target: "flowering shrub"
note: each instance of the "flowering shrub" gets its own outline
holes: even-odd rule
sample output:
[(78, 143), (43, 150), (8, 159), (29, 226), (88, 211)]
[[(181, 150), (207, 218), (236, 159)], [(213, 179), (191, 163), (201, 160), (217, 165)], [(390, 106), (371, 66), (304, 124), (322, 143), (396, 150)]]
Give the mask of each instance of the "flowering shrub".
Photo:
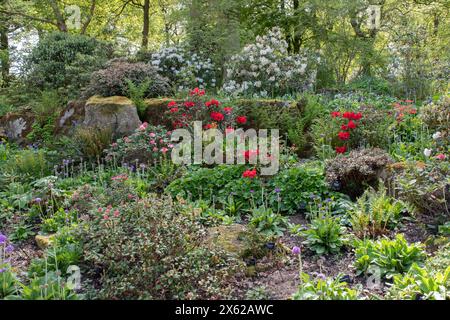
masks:
[(171, 80), (172, 84), (176, 86), (181, 91), (188, 89), (188, 88), (198, 86), (202, 88), (216, 87), (216, 69), (210, 58), (203, 58), (200, 54), (187, 52), (187, 49), (179, 47), (168, 47), (162, 49), (156, 53), (152, 54), (150, 63), (156, 68), (160, 74)]
[(349, 155), (346, 156), (340, 155), (334, 159), (328, 160), (326, 163), (326, 178), (331, 187), (335, 190), (346, 194), (352, 197), (360, 196), (363, 193), (366, 186), (377, 187), (379, 178), (381, 178), (386, 166), (392, 162), (391, 158), (389, 156), (384, 150), (375, 148), (373, 149), (365, 149), (352, 151)]
[(236, 114), (233, 107), (221, 105), (223, 104), (215, 99), (206, 100), (204, 97), (206, 91), (196, 88), (194, 90), (190, 91), (189, 98), (183, 102), (179, 103), (172, 101), (168, 103), (168, 109), (167, 113), (172, 122), (174, 129), (186, 127), (192, 130), (193, 121), (202, 121), (204, 124), (204, 129), (218, 128), (226, 132), (233, 130), (236, 126), (245, 124), (247, 120), (246, 116)]
[(131, 63), (121, 59), (117, 59), (109, 62), (107, 67), (92, 74), (90, 82), (83, 93), (84, 97), (88, 98), (94, 95), (100, 95), (105, 97), (116, 96), (128, 96), (129, 82), (130, 81), (135, 85), (139, 85), (150, 80), (148, 88), (144, 91), (144, 97), (153, 97), (166, 96), (171, 93), (171, 87), (168, 79), (159, 75), (156, 69), (149, 64), (141, 63)]
[[(358, 121), (363, 117), (361, 112), (356, 113), (347, 111), (342, 113), (337, 111), (333, 111), (330, 115), (334, 118), (343, 120), (338, 135), (339, 140), (344, 143), (350, 139), (350, 132), (355, 129), (356, 129), (358, 125)], [(344, 154), (348, 149), (346, 145), (341, 146), (336, 146), (335, 149), (338, 154)]]
[(152, 165), (163, 157), (168, 156), (170, 153), (173, 146), (170, 141), (171, 132), (159, 126), (151, 126), (144, 122), (131, 136), (120, 139), (113, 143), (108, 150), (106, 150), (107, 159), (119, 162), (125, 162), (136, 166), (140, 164), (145, 165)]
[(203, 241), (206, 232), (191, 216), (180, 214), (182, 210), (169, 199), (152, 196), (143, 200), (112, 208), (106, 218), (104, 208), (99, 212), (93, 212), (91, 219), (80, 227), (80, 233), (84, 250), (84, 261), (91, 270), (97, 270), (88, 275), (100, 286), (96, 296), (101, 299), (199, 299), (204, 298), (214, 299), (227, 297), (226, 279), (234, 272), (237, 262), (221, 251), (209, 248)]
[(287, 93), (303, 91), (311, 88), (315, 81), (316, 72), (314, 66), (317, 59), (306, 52), (301, 55), (289, 55), (287, 51), (288, 45), (284, 38), (280, 28), (274, 28), (266, 35), (256, 37), (256, 43), (248, 45), (239, 54), (232, 56), (230, 61), (226, 66), (226, 73), (222, 89), (225, 93), (235, 95), (251, 95), (262, 97), (289, 94)]

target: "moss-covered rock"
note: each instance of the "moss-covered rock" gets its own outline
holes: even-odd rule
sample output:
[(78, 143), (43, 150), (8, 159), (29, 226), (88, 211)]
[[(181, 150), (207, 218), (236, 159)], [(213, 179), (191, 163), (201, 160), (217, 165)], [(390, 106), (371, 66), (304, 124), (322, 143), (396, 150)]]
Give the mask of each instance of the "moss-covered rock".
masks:
[(119, 137), (131, 134), (141, 125), (141, 122), (138, 115), (136, 107), (130, 99), (120, 96), (107, 97), (93, 96), (86, 102), (85, 109), (85, 117), (83, 123), (85, 127), (106, 129), (110, 129), (115, 137)]

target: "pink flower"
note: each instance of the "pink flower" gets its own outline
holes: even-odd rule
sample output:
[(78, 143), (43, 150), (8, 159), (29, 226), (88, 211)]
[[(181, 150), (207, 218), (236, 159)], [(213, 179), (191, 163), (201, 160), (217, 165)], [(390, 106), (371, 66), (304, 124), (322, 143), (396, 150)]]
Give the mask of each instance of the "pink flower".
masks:
[(156, 135), (153, 131), (151, 134), (150, 132), (150, 137), (156, 137)]
[(119, 210), (115, 210), (114, 213), (114, 217), (118, 217), (120, 214)]
[(146, 122), (144, 122), (139, 128), (140, 131), (145, 131), (146, 127), (147, 129), (148, 123)]
[(159, 149), (156, 147), (154, 147), (153, 150), (154, 152), (158, 152)]
[(164, 155), (168, 150), (168, 148), (164, 147), (162, 149), (161, 147), (161, 151)]
[(150, 144), (155, 145), (156, 143), (156, 141), (155, 140), (151, 140), (150, 143)]
[(439, 160), (445, 160), (446, 159), (446, 155), (445, 155), (441, 153), (441, 154), (436, 155), (436, 157), (435, 158)]
[(103, 212), (103, 208), (98, 208), (98, 212), (100, 213)]
[(108, 220), (109, 218), (109, 216), (105, 214), (103, 217), (104, 220)]

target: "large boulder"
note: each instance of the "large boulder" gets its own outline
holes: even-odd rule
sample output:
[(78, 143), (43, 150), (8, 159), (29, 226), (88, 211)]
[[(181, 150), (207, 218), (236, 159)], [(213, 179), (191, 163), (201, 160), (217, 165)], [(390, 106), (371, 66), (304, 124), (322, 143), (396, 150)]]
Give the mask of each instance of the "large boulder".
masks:
[(121, 137), (131, 134), (142, 124), (139, 118), (136, 107), (131, 100), (125, 97), (119, 96), (108, 97), (106, 98), (98, 96), (93, 96), (86, 102), (83, 126), (88, 127), (106, 129), (111, 129), (115, 137)]
[(35, 118), (33, 114), (30, 109), (26, 109), (16, 113), (9, 113), (2, 117), (0, 117), (0, 135), (6, 138), (11, 141), (19, 142), (23, 142), (28, 134), (32, 131), (32, 128)]
[(80, 124), (84, 122), (85, 116), (85, 110), (86, 100), (76, 100), (74, 101), (70, 101), (64, 110), (62, 110), (59, 116), (55, 125), (55, 134), (61, 134), (66, 135), (70, 134), (73, 129)]

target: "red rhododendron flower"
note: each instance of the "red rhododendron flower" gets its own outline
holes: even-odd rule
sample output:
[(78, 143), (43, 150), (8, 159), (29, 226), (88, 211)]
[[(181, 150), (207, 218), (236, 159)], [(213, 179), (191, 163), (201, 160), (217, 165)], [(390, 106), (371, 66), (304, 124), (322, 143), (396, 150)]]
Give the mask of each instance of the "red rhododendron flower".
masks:
[(257, 149), (255, 150), (248, 150), (244, 152), (244, 156), (247, 161), (254, 157), (255, 156), (259, 155), (259, 150)]
[(349, 129), (354, 129), (358, 126), (351, 120), (350, 120), (347, 126)]
[(350, 133), (348, 132), (344, 132), (342, 131), (338, 133), (338, 135), (339, 139), (344, 140), (348, 140), (350, 137)]
[(184, 102), (184, 106), (187, 108), (194, 107), (195, 105), (195, 103), (194, 102), (186, 101), (188, 102)]
[(353, 120), (360, 120), (362, 117), (362, 113), (360, 112), (356, 114), (353, 114)]
[(179, 111), (179, 109), (175, 107), (175, 108), (170, 109), (171, 114), (172, 113), (175, 113)]
[(172, 102), (169, 102), (168, 107), (171, 108), (177, 105), (178, 104), (174, 101), (170, 101)]
[(212, 105), (219, 106), (220, 104), (221, 103), (217, 100), (213, 99), (205, 103), (206, 108), (207, 107), (211, 107)]
[(239, 116), (236, 118), (236, 122), (239, 124), (245, 124), (247, 121), (247, 117), (245, 116)]
[(224, 120), (224, 115), (222, 113), (218, 112), (211, 112), (211, 114), (210, 115), (212, 120), (217, 121), (219, 122)]
[(331, 115), (333, 118), (340, 117), (341, 113), (337, 111), (333, 111), (332, 113), (331, 111)]
[(204, 129), (210, 129), (214, 128), (214, 125), (212, 124), (206, 124), (204, 127)]
[(226, 107), (223, 109), (225, 113), (230, 114), (233, 110), (233, 108), (231, 107)]
[(335, 149), (338, 154), (342, 154), (346, 152), (347, 148), (346, 146), (341, 146), (343, 147), (336, 147)]
[(190, 92), (191, 97), (192, 96), (196, 95), (201, 96), (205, 95), (205, 90), (200, 90), (198, 87), (196, 88)]
[(410, 111), (409, 109), (409, 114), (416, 114), (417, 112), (417, 110), (415, 109), (411, 109)]
[(341, 125), (341, 130), (345, 131), (348, 130), (349, 127), (346, 125)]
[(256, 169), (252, 169), (254, 170), (248, 170), (244, 171), (243, 175), (242, 176), (242, 177), (247, 178), (251, 178), (251, 179), (256, 177), (257, 176), (257, 172)]
[(435, 158), (439, 160), (445, 160), (446, 159), (446, 155), (445, 155), (441, 153), (442, 154), (438, 154)]

